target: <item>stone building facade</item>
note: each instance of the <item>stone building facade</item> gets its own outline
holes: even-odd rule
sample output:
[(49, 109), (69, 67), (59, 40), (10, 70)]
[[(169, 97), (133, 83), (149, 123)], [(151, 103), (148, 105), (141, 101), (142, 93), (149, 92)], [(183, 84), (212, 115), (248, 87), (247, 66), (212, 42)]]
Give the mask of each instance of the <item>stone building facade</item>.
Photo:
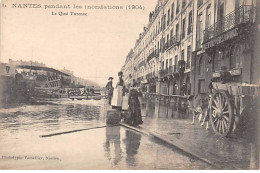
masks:
[(228, 71), (231, 75), (232, 81), (242, 83), (255, 83), (258, 78), (252, 68), (257, 60), (253, 55), (253, 51), (255, 19), (255, 12), (256, 0), (173, 0), (158, 0), (155, 10), (149, 13), (149, 22), (140, 34), (134, 46), (127, 56), (124, 66), (124, 77), (127, 85), (137, 82), (145, 92), (154, 93), (161, 95), (196, 95), (208, 92), (208, 86), (211, 81), (219, 81), (221, 77), (219, 72)]
[[(197, 2), (197, 14), (196, 18), (197, 24), (196, 31), (196, 46), (193, 52), (192, 65), (193, 68), (192, 73), (192, 93), (196, 95), (208, 92), (208, 86), (211, 81), (216, 82), (247, 83), (257, 83), (257, 76), (253, 77), (252, 72), (253, 74), (253, 63), (257, 61), (254, 57), (253, 53), (255, 38), (255, 11), (256, 2), (251, 0), (201, 0)], [(254, 71), (257, 71), (256, 67)]]

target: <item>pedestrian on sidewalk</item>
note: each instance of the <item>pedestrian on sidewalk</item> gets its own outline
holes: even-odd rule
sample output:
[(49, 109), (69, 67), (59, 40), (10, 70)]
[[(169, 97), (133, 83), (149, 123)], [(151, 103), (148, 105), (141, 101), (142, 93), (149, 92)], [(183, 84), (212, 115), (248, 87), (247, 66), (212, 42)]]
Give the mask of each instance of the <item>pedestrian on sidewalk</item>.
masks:
[(108, 91), (108, 101), (109, 105), (111, 105), (111, 101), (113, 94), (113, 89), (114, 91), (113, 84), (113, 77), (109, 77), (108, 79), (109, 81), (106, 86), (106, 88)]
[(143, 123), (141, 115), (141, 107), (140, 102), (138, 98), (139, 96), (142, 97), (142, 92), (141, 94), (140, 88), (137, 88), (137, 83), (134, 83), (131, 90), (130, 89), (129, 98), (129, 111), (130, 119), (129, 124), (135, 126), (137, 126)]
[(121, 111), (122, 109), (122, 102), (125, 90), (125, 86), (124, 81), (122, 77), (123, 77), (123, 72), (119, 71), (121, 72), (118, 72), (118, 75), (119, 79), (115, 88), (114, 89), (113, 96), (111, 104), (113, 109), (116, 109)]

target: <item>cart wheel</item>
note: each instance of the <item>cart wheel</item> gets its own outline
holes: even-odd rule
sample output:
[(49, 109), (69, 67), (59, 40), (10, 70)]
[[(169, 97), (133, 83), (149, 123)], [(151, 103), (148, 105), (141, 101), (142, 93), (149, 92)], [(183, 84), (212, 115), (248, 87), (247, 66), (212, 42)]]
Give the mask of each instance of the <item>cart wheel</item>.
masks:
[(217, 91), (213, 96), (210, 102), (211, 106), (210, 107), (210, 119), (214, 132), (218, 135), (222, 137), (224, 137), (228, 135), (231, 131), (233, 127), (234, 121), (233, 109), (231, 104), (230, 99), (225, 91)]

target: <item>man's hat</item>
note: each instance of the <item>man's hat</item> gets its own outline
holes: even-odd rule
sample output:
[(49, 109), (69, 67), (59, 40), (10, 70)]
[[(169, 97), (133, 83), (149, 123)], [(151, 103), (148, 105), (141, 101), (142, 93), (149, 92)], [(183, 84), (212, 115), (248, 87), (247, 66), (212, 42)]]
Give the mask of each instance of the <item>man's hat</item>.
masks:
[(123, 72), (121, 70), (119, 73), (118, 71), (118, 76), (124, 75), (123, 74)]
[(112, 79), (113, 81), (113, 77), (109, 77), (108, 80)]

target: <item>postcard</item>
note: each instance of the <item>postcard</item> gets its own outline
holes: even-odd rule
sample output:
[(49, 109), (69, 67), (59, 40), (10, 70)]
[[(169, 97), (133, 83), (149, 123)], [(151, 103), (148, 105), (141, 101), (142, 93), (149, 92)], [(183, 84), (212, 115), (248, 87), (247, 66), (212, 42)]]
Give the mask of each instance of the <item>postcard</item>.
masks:
[(231, 170), (259, 170), (259, 165), (260, 90), (259, 65), (259, 1), (253, 0), (95, 0), (1, 0), (0, 109), (0, 170)]

